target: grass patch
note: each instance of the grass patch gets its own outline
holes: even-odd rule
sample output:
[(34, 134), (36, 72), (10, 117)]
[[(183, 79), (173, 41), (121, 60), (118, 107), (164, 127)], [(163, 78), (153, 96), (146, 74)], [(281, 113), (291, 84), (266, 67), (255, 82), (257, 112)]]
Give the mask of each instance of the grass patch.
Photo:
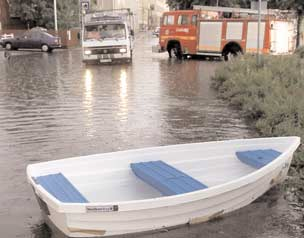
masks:
[[(300, 136), (304, 141), (304, 48), (298, 50), (296, 54), (289, 56), (264, 56), (262, 67), (256, 67), (256, 57), (252, 56), (243, 56), (224, 64), (215, 73), (212, 84), (215, 89), (217, 89), (221, 97), (227, 100), (234, 106), (240, 109), (244, 116), (250, 119), (262, 137), (263, 136)], [(294, 158), (290, 171), (292, 177), (291, 184), (297, 187), (296, 191), (299, 202), (304, 203), (304, 147), (301, 145)]]

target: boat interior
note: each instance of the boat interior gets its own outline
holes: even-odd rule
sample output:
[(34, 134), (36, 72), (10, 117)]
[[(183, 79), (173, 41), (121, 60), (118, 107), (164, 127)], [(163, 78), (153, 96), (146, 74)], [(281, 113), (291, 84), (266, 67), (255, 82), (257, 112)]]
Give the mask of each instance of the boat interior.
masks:
[[(168, 146), (126, 151), (80, 157), (37, 164), (30, 167), (30, 173), (36, 183), (40, 183), (46, 190), (56, 197), (56, 191), (52, 193), (49, 175), (57, 175), (52, 177), (57, 179), (55, 186), (74, 194), (79, 199), (65, 201), (58, 199), (64, 202), (100, 202), (105, 203), (148, 199), (174, 195), (212, 187), (226, 183), (247, 175), (261, 168), (280, 156), (282, 152), (288, 148), (288, 143), (284, 139), (273, 142), (269, 140), (253, 140), (249, 143), (236, 143), (235, 141), (192, 144)], [(186, 187), (181, 192), (181, 187)], [(191, 189), (187, 190), (189, 185)]]

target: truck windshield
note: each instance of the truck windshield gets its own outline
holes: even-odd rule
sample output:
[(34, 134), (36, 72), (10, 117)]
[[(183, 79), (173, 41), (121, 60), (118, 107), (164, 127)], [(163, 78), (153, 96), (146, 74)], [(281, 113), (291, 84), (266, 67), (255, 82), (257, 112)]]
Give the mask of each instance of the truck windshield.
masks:
[(124, 38), (125, 40), (126, 36), (125, 25), (123, 24), (103, 24), (101, 25), (94, 25), (86, 26), (85, 29), (84, 39), (87, 40), (93, 39), (98, 40), (109, 39), (113, 38), (117, 39), (120, 38)]

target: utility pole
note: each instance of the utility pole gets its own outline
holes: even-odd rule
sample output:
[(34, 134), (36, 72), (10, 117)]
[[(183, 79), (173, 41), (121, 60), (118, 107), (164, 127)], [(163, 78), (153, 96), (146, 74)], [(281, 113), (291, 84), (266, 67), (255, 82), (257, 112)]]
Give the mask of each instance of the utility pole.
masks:
[(261, 25), (261, 11), (262, 3), (261, 1), (263, 0), (259, 0), (258, 7), (258, 28), (257, 45), (257, 65), (260, 66), (261, 66), (261, 58), (260, 45), (260, 41)]
[(54, 0), (54, 24), (56, 35), (58, 33), (57, 18), (57, 0)]

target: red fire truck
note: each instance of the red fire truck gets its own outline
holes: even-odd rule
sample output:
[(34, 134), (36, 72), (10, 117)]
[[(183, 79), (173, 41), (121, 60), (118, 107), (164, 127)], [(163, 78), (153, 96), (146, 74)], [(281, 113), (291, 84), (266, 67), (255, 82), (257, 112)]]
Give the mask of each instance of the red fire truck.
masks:
[[(241, 53), (257, 53), (258, 29), (258, 22), (257, 11), (249, 9), (237, 9), (233, 8), (196, 6), (194, 10), (169, 11), (164, 13), (161, 24), (159, 40), (159, 51), (168, 51), (169, 57), (174, 56), (180, 58), (186, 55), (223, 56), (227, 60), (231, 56)], [(260, 36), (260, 49), (262, 53), (271, 54), (287, 54), (295, 51), (296, 41), (296, 31), (295, 22), (291, 16), (275, 10), (262, 11), (261, 31)]]

